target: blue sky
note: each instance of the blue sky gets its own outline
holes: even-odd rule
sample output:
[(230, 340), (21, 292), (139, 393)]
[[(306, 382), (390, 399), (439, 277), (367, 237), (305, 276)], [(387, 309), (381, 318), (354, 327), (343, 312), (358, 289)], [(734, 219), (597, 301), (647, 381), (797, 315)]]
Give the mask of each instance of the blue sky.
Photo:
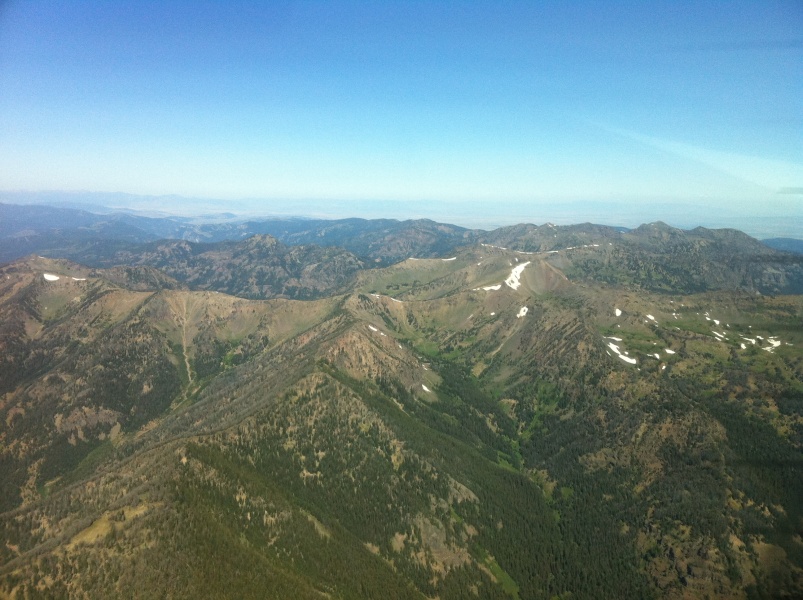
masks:
[(0, 190), (79, 190), (211, 198), (232, 202), (251, 198), (254, 206), (304, 206), (308, 203), (363, 206), (372, 199), (400, 210), (430, 204), (498, 216), (510, 207), (610, 204), (664, 218), (661, 207), (672, 205), (706, 206), (716, 213), (803, 217), (803, 2), (784, 2), (218, 2), (48, 2), (8, 0), (0, 4)]

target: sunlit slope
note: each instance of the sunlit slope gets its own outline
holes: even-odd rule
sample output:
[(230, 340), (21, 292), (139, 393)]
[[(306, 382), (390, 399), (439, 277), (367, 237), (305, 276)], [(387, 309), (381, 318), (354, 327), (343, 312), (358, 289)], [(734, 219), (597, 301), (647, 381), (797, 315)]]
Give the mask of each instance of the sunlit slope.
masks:
[[(523, 463), (572, 478), (619, 481), (608, 510), (629, 514), (638, 505), (652, 525), (645, 534), (634, 533), (636, 545), (650, 557), (645, 566), (661, 590), (695, 588), (699, 594), (751, 585), (765, 586), (776, 577), (798, 579), (801, 555), (792, 533), (800, 527), (801, 406), (803, 371), (801, 326), (803, 311), (799, 297), (757, 298), (754, 294), (654, 295), (629, 288), (578, 283), (554, 293), (538, 293), (525, 285), (529, 264), (522, 272), (522, 286), (484, 286), (457, 293), (449, 274), (419, 283), (434, 297), (440, 283), (445, 296), (429, 302), (404, 301), (416, 295), (416, 287), (396, 298), (375, 297), (382, 318), (397, 317), (397, 330), (430, 356), (464, 364), (477, 374), (487, 389), (497, 390), (499, 402), (517, 416)], [(472, 284), (466, 266), (459, 275), (468, 287)], [(783, 566), (779, 556), (788, 556), (795, 567)], [(633, 493), (622, 496), (622, 485)]]
[(547, 261), (552, 253), (514, 252), (488, 245), (460, 248), (454, 255), (444, 258), (426, 259), (412, 258), (387, 268), (363, 272), (359, 282), (359, 289), (372, 293), (391, 296), (397, 299), (420, 300), (433, 299), (461, 291), (482, 289), (486, 291), (501, 289), (503, 285), (515, 291), (523, 284), (524, 290), (536, 293), (544, 293), (565, 287), (567, 283), (566, 276)]
[(3, 325), (2, 352), (0, 356), (3, 426), (2, 460), (7, 468), (2, 499), (4, 506), (12, 506), (80, 462), (92, 450), (134, 433), (181, 403), (191, 402), (200, 389), (220, 372), (313, 325), (331, 312), (333, 300), (302, 304), (279, 301), (271, 305), (213, 293), (178, 291), (133, 292), (116, 286), (78, 266), (43, 258), (5, 267), (0, 274), (0, 310)]
[[(655, 294), (634, 284), (603, 284), (571, 272), (578, 256), (602, 257), (613, 249), (593, 241), (578, 248), (526, 252), (488, 246), (467, 246), (439, 259), (409, 260), (385, 269), (362, 271), (354, 292), (314, 302), (245, 300), (221, 294), (180, 290), (132, 292), (66, 264), (18, 263), (2, 271), (3, 309), (20, 356), (62, 357), (22, 371), (3, 398), (4, 447), (17, 475), (5, 484), (0, 585), (5, 594), (38, 589), (49, 595), (125, 596), (136, 587), (143, 596), (220, 597), (465, 597), (467, 591), (480, 597), (741, 597), (800, 593), (801, 587), (801, 462), (803, 375), (803, 303), (799, 297), (765, 297), (739, 292)], [(164, 381), (150, 384), (165, 400), (147, 403), (143, 377), (157, 362), (165, 371)], [(81, 416), (85, 421), (68, 420), (73, 438), (55, 427), (56, 414)], [(98, 386), (113, 373), (124, 373), (127, 384), (110, 391)], [(72, 462), (54, 462), (57, 442), (75, 454)], [(117, 434), (111, 421), (90, 425), (87, 415), (114, 415)], [(109, 404), (122, 399), (131, 404), (125, 411)], [(86, 337), (69, 341), (82, 326)]]
[[(61, 481), (48, 481), (42, 499), (28, 498), (23, 509), (39, 531), (34, 536), (16, 527), (15, 519), (5, 523), (10, 546), (4, 551), (9, 586), (32, 576), (30, 560), (47, 547), (61, 574), (50, 581), (50, 591), (120, 595), (134, 583), (135, 573), (154, 567), (160, 555), (170, 555), (177, 565), (198, 565), (187, 574), (162, 566), (163, 577), (146, 577), (138, 584), (149, 595), (162, 595), (182, 581), (198, 595), (254, 594), (257, 588), (249, 581), (223, 585), (207, 575), (220, 548), (227, 549), (226, 563), (238, 574), (237, 565), (258, 566), (266, 573), (261, 592), (281, 598), (296, 584), (302, 592), (327, 590), (348, 595), (419, 597), (439, 592), (460, 593), (469, 584), (487, 597), (515, 592), (518, 586), (496, 561), (493, 553), (513, 547), (495, 533), (510, 501), (531, 506), (524, 514), (511, 513), (511, 534), (521, 529), (515, 521), (525, 518), (556, 537), (556, 523), (535, 485), (499, 466), (480, 436), (463, 437), (448, 418), (429, 406), (437, 402), (439, 378), (429, 372), (418, 356), (380, 329), (355, 297), (344, 303), (330, 319), (264, 349), (246, 363), (231, 368), (198, 393), (192, 404), (181, 404), (135, 434), (88, 457)], [(198, 297), (172, 292), (153, 297), (140, 312), (178, 346), (180, 335), (197, 341), (199, 324), (210, 319), (200, 310)], [(80, 569), (86, 561), (100, 565), (98, 579)], [(410, 415), (409, 410), (428, 412), (432, 426)], [(81, 477), (89, 477), (93, 485), (73, 486)], [(81, 512), (68, 509), (80, 503)]]
[[(769, 298), (734, 292), (691, 296), (654, 295), (637, 288), (590, 284), (581, 279), (552, 293), (540, 293), (536, 286), (527, 286), (529, 265), (523, 269), (520, 288), (496, 284), (504, 273), (504, 261), (496, 260), (501, 272), (480, 280), (475, 274), (481, 266), (459, 256), (456, 261), (428, 262), (419, 273), (408, 267), (402, 280), (397, 268), (390, 279), (378, 279), (373, 298), (375, 312), (426, 355), (467, 365), (517, 418), (524, 464), (562, 473), (571, 480), (609, 478), (618, 492), (608, 491), (610, 513), (627, 515), (637, 506), (651, 524), (646, 532), (632, 534), (655, 584), (666, 593), (691, 588), (702, 594), (754, 585), (771, 590), (774, 578), (800, 578), (801, 555), (792, 533), (800, 526), (801, 407), (797, 399), (803, 396), (800, 322), (803, 314), (799, 297)], [(565, 251), (593, 255), (601, 245)], [(507, 268), (516, 263), (519, 254), (507, 250)], [(562, 252), (550, 252), (549, 260), (559, 264)], [(437, 299), (426, 302), (414, 300), (424, 294)], [(634, 525), (622, 519), (622, 527), (629, 532)]]

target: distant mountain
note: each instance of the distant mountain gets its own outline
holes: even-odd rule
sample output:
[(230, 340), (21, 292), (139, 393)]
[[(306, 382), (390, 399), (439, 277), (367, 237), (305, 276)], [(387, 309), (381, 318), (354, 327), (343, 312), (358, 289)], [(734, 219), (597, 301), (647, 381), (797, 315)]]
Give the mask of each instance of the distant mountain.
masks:
[(375, 219), (309, 220), (282, 220), (252, 221), (244, 224), (248, 231), (269, 234), (288, 244), (315, 244), (325, 246), (340, 246), (358, 255), (382, 264), (391, 264), (411, 257), (424, 257), (439, 256), (465, 244), (473, 242), (477, 239), (477, 232), (452, 225), (437, 223), (426, 219), (405, 221), (386, 219)]
[(791, 238), (772, 238), (762, 240), (762, 243), (776, 250), (799, 254), (803, 254), (803, 240)]
[(0, 204), (0, 237), (5, 238), (20, 238), (26, 235), (33, 235), (56, 229), (75, 229), (88, 227), (98, 222), (99, 216), (86, 211), (69, 208), (58, 208), (46, 206)]
[[(625, 232), (585, 225), (570, 228), (520, 226), (428, 258), (419, 256), (373, 269), (344, 249), (286, 245), (267, 235), (211, 244), (166, 240), (117, 249), (106, 267), (33, 256), (0, 267), (0, 534), (0, 597), (373, 598), (715, 598), (800, 597), (803, 593), (803, 372), (803, 296), (764, 296), (751, 287), (781, 255), (734, 231), (679, 231), (658, 223)], [(316, 299), (252, 299), (214, 292), (220, 288), (255, 298), (282, 295)]]
[[(136, 245), (167, 238), (210, 243), (241, 241), (255, 235), (270, 235), (282, 243), (344, 249), (372, 267), (389, 265), (410, 258), (440, 257), (454, 252), (460, 247), (482, 243), (524, 252), (552, 252), (569, 249), (577, 251), (556, 260), (556, 266), (591, 281), (634, 285), (654, 291), (688, 293), (722, 289), (735, 289), (766, 294), (803, 293), (803, 262), (798, 256), (776, 250), (736, 230), (696, 228), (687, 232), (661, 223), (648, 224), (632, 230), (591, 224), (565, 226), (520, 224), (491, 231), (473, 230), (426, 220), (413, 221), (346, 219), (341, 220), (285, 219), (240, 222), (190, 223), (185, 219), (159, 219), (120, 214), (102, 215), (44, 207), (0, 205), (3, 227), (0, 231), (0, 260), (11, 260), (31, 253), (66, 258), (88, 265), (134, 264), (125, 256), (151, 256), (153, 266), (162, 265), (152, 251)], [(221, 286), (219, 278), (215, 284), (220, 291), (241, 292)], [(317, 260), (311, 254), (309, 258), (295, 257), (302, 262)], [(603, 247), (599, 252), (585, 252), (589, 247)], [(338, 271), (337, 277), (345, 276), (347, 269)], [(248, 297), (257, 297), (255, 287)], [(287, 271), (288, 279), (298, 276)]]
[(339, 246), (371, 261), (388, 264), (414, 256), (434, 256), (476, 239), (476, 234), (463, 228), (424, 220), (411, 221), (350, 219), (335, 220), (293, 219), (272, 219), (235, 222), (218, 222), (194, 223), (185, 218), (156, 218), (133, 215), (127, 213), (95, 214), (80, 210), (45, 206), (0, 204), (0, 260), (8, 261), (33, 253), (75, 258), (85, 260), (84, 253), (98, 252), (98, 247), (114, 251), (123, 243), (140, 243), (164, 239), (175, 239), (198, 242), (238, 241), (254, 235), (269, 235), (289, 245)]
[(183, 241), (162, 241), (121, 250), (94, 262), (95, 266), (110, 266), (123, 265), (158, 269), (178, 281), (196, 290), (208, 290), (226, 293), (246, 298), (270, 298), (279, 297), (307, 299), (343, 293), (351, 288), (359, 271), (364, 268), (363, 262), (346, 250), (309, 245), (303, 246), (287, 246), (266, 235), (256, 235), (241, 241), (206, 244)]
[(803, 258), (773, 250), (742, 232), (728, 229), (712, 230), (699, 227), (688, 232), (657, 222), (629, 230), (589, 224), (558, 227), (550, 225), (520, 225), (489, 232), (480, 239), (502, 247), (525, 252), (569, 251), (554, 258), (555, 265), (566, 270), (567, 274), (600, 283), (633, 285), (648, 290), (667, 293), (694, 293), (712, 290), (735, 289), (766, 294), (783, 293), (803, 293)]
[(6, 262), (31, 254), (51, 254), (62, 257), (78, 254), (85, 255), (101, 249), (115, 248), (125, 244), (135, 244), (166, 238), (180, 238), (193, 228), (177, 220), (147, 218), (121, 213), (102, 215), (70, 208), (57, 208), (46, 206), (0, 204), (0, 262)]

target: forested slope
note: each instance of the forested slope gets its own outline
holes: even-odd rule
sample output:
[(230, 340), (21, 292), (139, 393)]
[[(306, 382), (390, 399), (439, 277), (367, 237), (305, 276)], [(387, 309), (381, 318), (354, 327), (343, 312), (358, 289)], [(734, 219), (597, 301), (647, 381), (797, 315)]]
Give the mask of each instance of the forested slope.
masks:
[[(405, 261), (389, 268), (358, 270), (339, 293), (312, 301), (247, 299), (203, 290), (209, 280), (179, 277), (178, 267), (143, 259), (138, 271), (91, 269), (66, 261), (34, 257), (0, 270), (2, 487), (0, 593), (13, 597), (322, 597), (411, 598), (792, 597), (802, 592), (803, 444), (803, 302), (799, 296), (764, 297), (740, 288), (695, 292), (695, 272), (680, 270), (676, 293), (634, 281), (626, 265), (608, 283), (592, 266), (638, 250), (593, 242), (570, 248), (513, 250), (492, 245), (468, 246), (442, 258)], [(672, 259), (644, 236), (653, 275), (671, 271)], [(242, 272), (231, 247), (223, 247), (226, 269), (236, 281)], [(246, 248), (275, 256), (274, 242), (259, 238)], [(206, 247), (187, 252), (215, 264)]]

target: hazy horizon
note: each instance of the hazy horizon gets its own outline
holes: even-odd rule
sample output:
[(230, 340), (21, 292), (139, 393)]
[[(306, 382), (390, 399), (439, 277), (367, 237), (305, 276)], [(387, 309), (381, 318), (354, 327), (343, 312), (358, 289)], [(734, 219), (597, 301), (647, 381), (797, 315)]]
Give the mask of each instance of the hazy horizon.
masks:
[(789, 235), (803, 216), (803, 7), (792, 1), (678, 4), (674, 2), (472, 3), (250, 2), (90, 3), (8, 1), (0, 9), (0, 190), (118, 191), (133, 195), (195, 199), (199, 213), (211, 201), (217, 211), (282, 209), (300, 215), (417, 217), (490, 225), (522, 221), (600, 220), (632, 227), (635, 220), (663, 220), (681, 227), (702, 224), (766, 230), (766, 222)]
[(187, 217), (209, 222), (231, 215), (232, 220), (271, 218), (343, 219), (349, 218), (409, 220), (422, 218), (469, 228), (488, 230), (519, 223), (569, 225), (589, 222), (602, 225), (633, 228), (645, 223), (661, 221), (671, 226), (688, 230), (699, 226), (713, 229), (726, 228), (738, 229), (758, 239), (781, 237), (803, 239), (803, 215), (790, 213), (776, 216), (763, 216), (733, 211), (713, 211), (702, 205), (672, 203), (635, 205), (624, 202), (572, 202), (568, 203), (530, 202), (495, 204), (484, 202), (447, 202), (413, 201), (402, 203), (383, 201), (360, 201), (248, 199), (223, 201), (209, 198), (189, 198), (175, 195), (165, 196), (149, 196), (120, 193), (86, 192), (17, 192), (0, 190), (0, 203), (57, 206), (98, 212), (113, 211), (128, 211), (145, 216), (164, 217)]

